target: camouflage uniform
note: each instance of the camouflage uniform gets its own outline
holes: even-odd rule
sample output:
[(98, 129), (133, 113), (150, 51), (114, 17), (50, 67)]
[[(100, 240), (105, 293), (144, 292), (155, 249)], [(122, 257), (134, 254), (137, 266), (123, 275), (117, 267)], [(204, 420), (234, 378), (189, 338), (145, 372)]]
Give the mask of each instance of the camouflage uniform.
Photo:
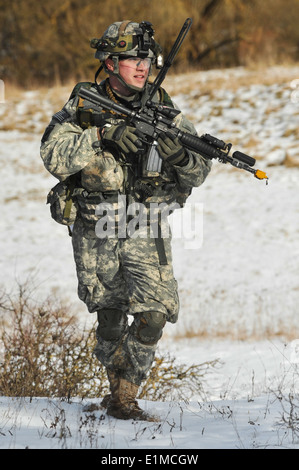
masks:
[[(96, 113), (90, 103), (76, 96), (80, 86), (94, 87), (90, 83), (76, 86), (64, 109), (54, 116), (42, 139), (41, 156), (48, 171), (61, 181), (74, 174), (79, 174), (75, 197), (78, 214), (73, 228), (72, 241), (78, 279), (78, 295), (91, 312), (97, 312), (98, 318), (96, 356), (109, 370), (116, 371), (121, 377), (135, 384), (140, 384), (151, 366), (158, 341), (162, 335), (162, 330), (166, 322), (177, 322), (179, 306), (176, 280), (173, 275), (171, 252), (171, 237), (164, 238), (164, 258), (162, 262), (155, 238), (133, 238), (128, 236), (120, 238), (99, 238), (96, 234), (96, 225), (99, 219), (95, 212), (98, 204), (107, 201), (117, 207), (118, 194), (124, 195), (128, 204), (139, 199), (148, 207), (151, 202), (167, 202), (178, 201), (181, 205), (194, 187), (202, 184), (212, 165), (199, 155), (187, 150), (188, 162), (183, 166), (174, 166), (164, 161), (161, 174), (156, 180), (137, 179), (134, 175), (134, 163), (137, 155), (126, 156), (118, 155), (99, 146), (98, 128), (108, 122), (112, 123), (127, 122), (125, 117), (104, 112)], [(176, 119), (176, 125), (182, 130), (196, 134), (195, 127), (180, 113)], [(173, 105), (167, 94), (160, 92), (153, 100)], [(107, 81), (100, 84), (100, 93), (107, 95)], [(126, 106), (130, 106), (137, 95), (127, 99)], [(141, 98), (147, 100), (148, 84)], [(133, 322), (128, 325), (128, 315), (133, 315)], [(142, 194), (142, 188), (151, 190)]]

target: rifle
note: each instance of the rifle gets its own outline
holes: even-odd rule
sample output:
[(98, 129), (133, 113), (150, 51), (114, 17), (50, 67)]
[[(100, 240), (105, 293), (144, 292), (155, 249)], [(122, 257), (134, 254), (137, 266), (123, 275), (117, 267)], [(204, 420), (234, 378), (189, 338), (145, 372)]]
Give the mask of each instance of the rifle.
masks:
[(161, 85), (191, 26), (192, 20), (187, 18), (164, 64), (152, 85), (150, 92), (149, 98), (144, 106), (132, 110), (101, 95), (91, 90), (81, 87), (78, 93), (79, 96), (88, 101), (97, 107), (118, 113), (129, 118), (129, 123), (143, 134), (145, 141), (149, 148), (146, 159), (143, 165), (142, 176), (151, 177), (159, 176), (161, 170), (162, 160), (157, 150), (157, 140), (161, 134), (168, 132), (179, 139), (180, 143), (186, 148), (199, 154), (208, 159), (217, 159), (222, 163), (228, 163), (237, 168), (242, 169), (251, 173), (258, 179), (266, 179), (267, 183), (268, 178), (265, 172), (253, 168), (256, 162), (254, 158), (236, 150), (230, 157), (229, 155), (232, 145), (208, 134), (205, 134), (200, 137), (180, 130), (176, 126), (174, 120), (181, 111), (170, 107), (155, 103), (152, 100), (153, 96)]
[(156, 176), (160, 173), (161, 159), (155, 149), (160, 134), (170, 131), (174, 137), (178, 137), (182, 145), (188, 149), (196, 152), (208, 159), (217, 159), (223, 164), (229, 163), (235, 167), (252, 173), (256, 178), (260, 180), (264, 179), (268, 180), (266, 173), (260, 170), (252, 168), (256, 162), (254, 158), (236, 150), (230, 157), (229, 155), (232, 145), (208, 134), (205, 134), (200, 137), (180, 130), (175, 126), (174, 119), (181, 111), (159, 104), (148, 102), (141, 112), (129, 109), (122, 105), (114, 102), (107, 98), (91, 90), (80, 88), (78, 95), (96, 106), (119, 113), (128, 117), (131, 124), (145, 136), (146, 140), (150, 147), (146, 168), (147, 174), (142, 176)]

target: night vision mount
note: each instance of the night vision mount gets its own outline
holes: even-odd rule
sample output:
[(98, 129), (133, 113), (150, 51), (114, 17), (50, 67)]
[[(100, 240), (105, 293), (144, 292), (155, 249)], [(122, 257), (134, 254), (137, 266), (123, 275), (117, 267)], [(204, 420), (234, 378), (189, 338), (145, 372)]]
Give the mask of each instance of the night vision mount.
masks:
[(140, 56), (140, 58), (145, 58), (148, 56), (151, 46), (154, 46), (153, 36), (154, 34), (154, 30), (151, 23), (146, 21), (144, 21), (139, 24), (139, 28), (135, 30), (138, 40), (138, 56)]

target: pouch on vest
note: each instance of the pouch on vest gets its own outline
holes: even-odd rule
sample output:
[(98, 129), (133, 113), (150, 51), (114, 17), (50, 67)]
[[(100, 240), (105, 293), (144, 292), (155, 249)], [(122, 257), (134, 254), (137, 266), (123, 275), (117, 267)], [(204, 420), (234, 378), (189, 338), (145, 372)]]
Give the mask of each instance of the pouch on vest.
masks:
[(73, 201), (72, 197), (76, 182), (76, 178), (70, 176), (66, 181), (60, 182), (53, 187), (48, 194), (47, 199), (47, 204), (50, 204), (50, 210), (52, 218), (58, 223), (60, 224), (69, 226), (73, 224), (76, 218), (77, 213), (77, 209)]

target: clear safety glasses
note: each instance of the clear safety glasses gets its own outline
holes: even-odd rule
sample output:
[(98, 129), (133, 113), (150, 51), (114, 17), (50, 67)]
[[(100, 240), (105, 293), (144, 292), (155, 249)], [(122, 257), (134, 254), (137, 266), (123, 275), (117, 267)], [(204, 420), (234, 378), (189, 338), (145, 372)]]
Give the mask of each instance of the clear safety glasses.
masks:
[(120, 59), (119, 59), (122, 63), (122, 64), (127, 66), (131, 68), (137, 68), (141, 66), (142, 66), (146, 69), (149, 69), (151, 65), (151, 59), (149, 58), (144, 58), (144, 59), (137, 57), (128, 57), (130, 58), (124, 57), (120, 57)]

